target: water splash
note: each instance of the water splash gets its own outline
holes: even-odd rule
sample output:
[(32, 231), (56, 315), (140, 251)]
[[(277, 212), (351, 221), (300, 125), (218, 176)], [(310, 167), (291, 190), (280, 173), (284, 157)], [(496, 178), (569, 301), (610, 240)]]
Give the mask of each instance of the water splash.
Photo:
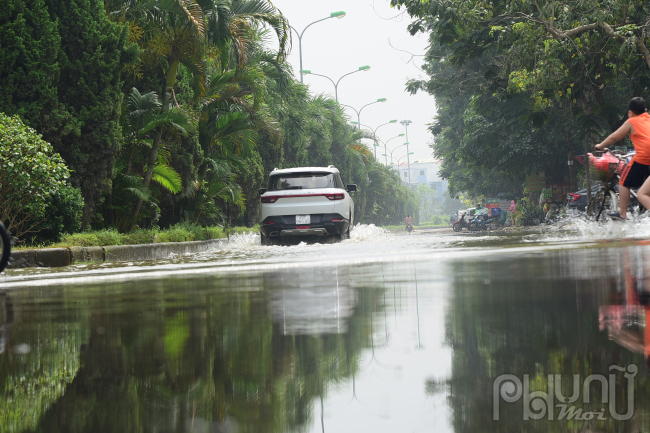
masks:
[(626, 222), (610, 220), (607, 216), (603, 220), (598, 222), (587, 219), (584, 215), (576, 214), (572, 214), (563, 219), (553, 227), (549, 227), (549, 232), (543, 235), (541, 240), (546, 241), (563, 241), (572, 240), (585, 242), (607, 240), (615, 240), (650, 237), (650, 218), (646, 217), (638, 217), (632, 220)]
[(350, 238), (347, 242), (353, 242), (357, 243), (364, 242), (370, 242), (378, 240), (386, 240), (386, 238), (393, 236), (390, 231), (380, 227), (378, 227), (373, 224), (357, 224), (351, 232)]

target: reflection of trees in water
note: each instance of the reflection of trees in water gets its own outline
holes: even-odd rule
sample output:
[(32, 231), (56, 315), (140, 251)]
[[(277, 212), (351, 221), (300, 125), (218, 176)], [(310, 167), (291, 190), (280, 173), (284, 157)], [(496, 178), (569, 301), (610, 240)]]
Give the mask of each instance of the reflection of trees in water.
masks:
[[(230, 277), (214, 280), (157, 282), (142, 288), (127, 284), (87, 288), (87, 294), (75, 287), (61, 290), (57, 299), (46, 308), (21, 307), (19, 298), (15, 307), (23, 311), (21, 319), (14, 324), (13, 341), (29, 342), (34, 347), (28, 357), (0, 356), (1, 383), (10, 384), (27, 371), (28, 380), (41, 380), (36, 371), (43, 366), (42, 339), (50, 337), (57, 341), (52, 353), (52, 376), (45, 379), (59, 384), (59, 394), (39, 395), (48, 389), (35, 386), (30, 396), (45, 400), (41, 405), (22, 399), (20, 410), (34, 422), (21, 424), (39, 431), (67, 432), (196, 431), (236, 431), (267, 432), (296, 430), (312, 421), (314, 403), (328, 392), (329, 388), (347, 380), (358, 367), (361, 350), (368, 346), (369, 319), (356, 304), (366, 304), (369, 311), (375, 310), (379, 294), (373, 289), (339, 288), (340, 318), (333, 318), (321, 310), (317, 320), (327, 325), (316, 333), (287, 333), (286, 323), (279, 322), (272, 312), (279, 305), (274, 294), (303, 288), (277, 285), (278, 275), (263, 279)], [(336, 280), (322, 275), (320, 286), (307, 289), (325, 292), (327, 287), (336, 287)], [(44, 321), (42, 315), (55, 310), (69, 313)], [(7, 386), (3, 386), (2, 407), (14, 407), (14, 403), (7, 400)], [(7, 431), (11, 421), (5, 416), (0, 425), (0, 431)], [(331, 305), (332, 295), (324, 293), (326, 311)], [(52, 379), (70, 370), (70, 380)], [(285, 281), (298, 278), (297, 272), (279, 279)], [(298, 304), (289, 303), (280, 310), (286, 312)], [(333, 332), (335, 322), (341, 333)], [(307, 296), (313, 304), (319, 299)]]
[[(72, 381), (80, 366), (79, 357), (79, 348), (88, 335), (78, 321), (84, 317), (77, 315), (73, 317), (64, 309), (60, 310), (36, 311), (32, 309), (20, 309), (14, 305), (22, 300), (17, 296), (0, 293), (0, 385), (0, 432), (19, 432), (36, 427), (42, 413), (63, 395), (65, 389)], [(49, 294), (45, 295), (39, 291), (31, 295), (43, 295), (44, 302), (56, 302), (61, 300)]]
[[(429, 394), (447, 390), (449, 403), (453, 411), (453, 425), (456, 432), (532, 431), (630, 431), (641, 426), (642, 417), (647, 416), (646, 405), (649, 386), (642, 356), (634, 355), (609, 341), (606, 334), (598, 331), (598, 306), (600, 294), (612, 283), (597, 273), (589, 274), (589, 255), (572, 252), (555, 256), (524, 257), (509, 261), (479, 262), (468, 260), (451, 264), (449, 274), (454, 276), (451, 289), (450, 306), (446, 319), (446, 341), (453, 350), (452, 376), (445, 384), (430, 380), (426, 385)], [(500, 422), (492, 421), (493, 379), (502, 374), (512, 374), (522, 379), (524, 374), (530, 374), (531, 390), (547, 391), (547, 374), (561, 374), (563, 378), (562, 395), (572, 395), (572, 374), (580, 374), (580, 381), (590, 374), (609, 374), (608, 366), (616, 364), (626, 366), (634, 361), (640, 369), (635, 382), (635, 416), (628, 422), (615, 421), (607, 414), (607, 421), (549, 421), (545, 418), (539, 421), (523, 421), (523, 401), (500, 404)], [(592, 392), (590, 405), (582, 404), (583, 390), (575, 406), (586, 411), (608, 406), (599, 401), (599, 392)], [(626, 412), (625, 380), (621, 375), (616, 391), (618, 413)], [(577, 277), (575, 269), (581, 269), (583, 274)]]

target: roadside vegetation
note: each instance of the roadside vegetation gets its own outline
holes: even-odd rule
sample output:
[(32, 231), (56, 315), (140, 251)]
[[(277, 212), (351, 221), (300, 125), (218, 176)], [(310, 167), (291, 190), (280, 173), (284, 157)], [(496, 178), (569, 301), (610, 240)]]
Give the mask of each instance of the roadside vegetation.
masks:
[(180, 224), (164, 229), (136, 229), (126, 233), (121, 233), (115, 229), (110, 229), (95, 231), (90, 231), (71, 234), (63, 234), (59, 242), (30, 245), (29, 248), (65, 248), (75, 246), (89, 247), (94, 246), (147, 244), (171, 242), (180, 242), (199, 241), (215, 239), (223, 239), (235, 234), (258, 233), (260, 229), (257, 225), (251, 228), (243, 227), (235, 227), (225, 228), (218, 226), (208, 227), (186, 224)]
[[(286, 57), (292, 46), (288, 19), (268, 0), (109, 0), (102, 2), (83, 0), (9, 0), (0, 12), (0, 37), (3, 55), (0, 59), (0, 109), (3, 124), (20, 124), (25, 142), (41, 141), (51, 146), (50, 161), (63, 164), (49, 179), (38, 180), (39, 193), (29, 186), (19, 188), (19, 201), (33, 204), (38, 212), (7, 208), (7, 197), (0, 197), (3, 220), (20, 244), (56, 243), (79, 231), (127, 233), (168, 228), (181, 224), (206, 228), (256, 225), (259, 205), (258, 191), (273, 168), (336, 165), (346, 183), (356, 183), (360, 191), (354, 194), (357, 222), (381, 224), (398, 223), (406, 212), (417, 214), (418, 197), (401, 182), (398, 175), (375, 160), (339, 104), (328, 97), (309, 93), (308, 87), (296, 80)], [(27, 176), (48, 172), (28, 164), (24, 169)]]
[[(648, 48), (648, 21), (650, 3), (624, 0), (564, 2), (547, 0), (521, 1), (432, 0), (424, 1), (391, 0), (392, 5), (406, 10), (413, 20), (409, 27), (410, 33), (429, 35), (430, 46), (426, 54), (423, 69), (429, 77), (409, 81), (406, 89), (412, 93), (426, 92), (436, 97), (437, 113), (429, 129), (435, 137), (432, 147), (436, 157), (442, 159), (441, 175), (448, 180), (451, 194), (466, 193), (471, 197), (493, 197), (502, 191), (509, 200), (528, 195), (523, 186), (527, 175), (542, 173), (548, 183), (570, 182), (572, 191), (584, 186), (586, 171), (573, 157), (584, 154), (625, 120), (627, 104), (632, 97), (643, 96), (647, 99), (650, 88), (650, 52)], [(620, 145), (632, 146), (626, 138)]]

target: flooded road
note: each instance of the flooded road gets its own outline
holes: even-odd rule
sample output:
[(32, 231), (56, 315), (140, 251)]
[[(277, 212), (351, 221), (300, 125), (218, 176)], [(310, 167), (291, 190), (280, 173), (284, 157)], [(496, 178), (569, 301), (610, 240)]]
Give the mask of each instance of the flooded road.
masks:
[(351, 239), (338, 244), (260, 247), (256, 235), (237, 236), (220, 250), (153, 262), (74, 265), (68, 268), (12, 270), (0, 277), (0, 432), (337, 432), (650, 431), (650, 384), (645, 357), (650, 355), (650, 335), (646, 334), (646, 307), (650, 301), (650, 232), (646, 226), (583, 225), (564, 232), (464, 236), (436, 233), (391, 234), (372, 226), (358, 226)]

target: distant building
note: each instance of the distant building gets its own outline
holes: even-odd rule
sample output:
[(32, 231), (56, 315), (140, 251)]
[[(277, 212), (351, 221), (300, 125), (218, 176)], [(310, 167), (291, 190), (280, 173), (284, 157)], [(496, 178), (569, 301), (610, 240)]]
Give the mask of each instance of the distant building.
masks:
[(418, 163), (410, 163), (410, 173), (406, 162), (400, 164), (398, 168), (401, 180), (415, 188), (419, 185), (424, 184), (428, 185), (433, 190), (434, 199), (436, 203), (440, 203), (444, 202), (443, 194), (446, 192), (448, 183), (439, 176), (439, 172), (441, 161), (433, 159), (418, 160)]

